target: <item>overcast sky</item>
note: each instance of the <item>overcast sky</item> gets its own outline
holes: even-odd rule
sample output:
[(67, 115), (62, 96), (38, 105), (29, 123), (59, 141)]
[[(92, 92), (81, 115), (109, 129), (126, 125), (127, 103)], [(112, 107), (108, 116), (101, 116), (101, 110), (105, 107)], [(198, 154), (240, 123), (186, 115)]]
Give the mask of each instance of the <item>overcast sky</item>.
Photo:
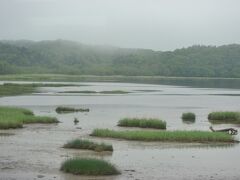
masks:
[(94, 44), (112, 45), (121, 47), (144, 48), (159, 50), (169, 50), (198, 44), (205, 45), (218, 45), (234, 43), (240, 43), (240, 0), (0, 0), (0, 39), (8, 39), (15, 40), (20, 39), (39, 40), (62, 39), (78, 41), (83, 43)]

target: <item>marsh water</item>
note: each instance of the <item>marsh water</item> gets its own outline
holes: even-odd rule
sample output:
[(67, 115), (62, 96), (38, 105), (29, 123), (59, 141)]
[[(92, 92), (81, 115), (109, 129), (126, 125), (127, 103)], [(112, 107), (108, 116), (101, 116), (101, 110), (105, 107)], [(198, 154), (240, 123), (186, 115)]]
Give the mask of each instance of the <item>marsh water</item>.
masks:
[[(56, 87), (45, 87), (39, 88), (37, 93), (29, 95), (6, 97), (0, 97), (0, 106), (14, 106), (27, 108), (33, 110), (36, 115), (56, 116), (62, 123), (51, 125), (43, 125), (39, 124), (29, 125), (25, 125), (23, 129), (7, 130), (0, 130), (0, 180), (11, 179), (29, 180), (36, 179), (58, 179), (62, 180), (87, 179), (168, 179), (172, 180), (193, 179), (240, 179), (240, 161), (239, 157), (240, 149), (240, 144), (212, 144), (145, 142), (119, 140), (104, 138), (94, 138), (89, 135), (94, 128), (105, 128), (122, 130), (125, 129), (131, 130), (134, 128), (122, 128), (116, 126), (119, 119), (126, 117), (154, 117), (162, 119), (166, 121), (168, 130), (208, 130), (211, 125), (207, 120), (207, 116), (209, 112), (226, 110), (237, 111), (240, 109), (240, 90), (236, 84), (223, 86), (205, 85), (192, 86), (189, 83), (188, 86), (156, 84), (118, 83), (74, 83), (82, 86)], [(106, 177), (88, 177), (71, 175), (60, 172), (59, 169), (62, 162), (66, 159), (74, 156), (87, 157), (94, 157), (107, 160), (116, 165), (122, 175)], [(82, 138), (91, 139), (98, 142), (112, 143), (114, 149), (113, 153), (98, 153), (90, 151), (76, 150), (71, 150), (62, 148), (63, 144), (75, 138)], [(83, 112), (63, 114), (57, 114), (54, 109), (58, 106), (64, 106), (89, 108), (90, 112)], [(194, 112), (197, 117), (195, 123), (186, 123), (181, 120), (181, 113), (190, 111)], [(85, 93), (72, 93), (69, 91), (110, 91), (113, 90), (121, 90), (129, 93), (123, 94), (105, 94), (97, 93), (93, 94)], [(230, 124), (212, 126), (217, 129), (228, 127), (233, 127), (240, 130), (238, 126)], [(79, 123), (75, 125), (73, 121), (75, 117), (79, 119)], [(235, 138), (239, 140), (239, 134)]]

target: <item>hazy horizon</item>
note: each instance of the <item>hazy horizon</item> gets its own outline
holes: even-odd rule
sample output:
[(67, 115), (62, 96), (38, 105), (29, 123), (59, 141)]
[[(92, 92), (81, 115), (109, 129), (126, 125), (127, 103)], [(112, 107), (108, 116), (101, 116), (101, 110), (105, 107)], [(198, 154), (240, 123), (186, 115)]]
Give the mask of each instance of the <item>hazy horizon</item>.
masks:
[(195, 44), (188, 46), (181, 47), (174, 49), (166, 50), (146, 48), (136, 47), (124, 47), (108, 44), (97, 44), (85, 43), (78, 41), (63, 39), (50, 39), (52, 40), (47, 39), (39, 40), (21, 39), (0, 39), (0, 42), (10, 42), (27, 41), (38, 43), (39, 42), (63, 41), (68, 41), (74, 43), (76, 43), (88, 46), (104, 47), (126, 49), (139, 49), (148, 50), (164, 52), (170, 51), (171, 52), (179, 49), (188, 48), (196, 46), (214, 47), (226, 46), (231, 45), (240, 45), (240, 43), (235, 43), (227, 44), (217, 45), (199, 44)]
[(1, 22), (0, 37), (1, 40), (21, 40), (23, 39), (36, 41), (61, 39), (79, 42), (84, 44), (95, 45), (105, 45), (123, 48), (131, 48), (150, 49), (162, 51), (174, 50), (195, 45), (218, 46), (230, 44), (240, 44), (240, 33), (240, 1), (236, 0), (181, 0), (183, 1), (175, 0), (168, 1), (160, 0), (123, 0), (119, 1), (115, 0), (26, 0), (0, 0), (0, 24)]

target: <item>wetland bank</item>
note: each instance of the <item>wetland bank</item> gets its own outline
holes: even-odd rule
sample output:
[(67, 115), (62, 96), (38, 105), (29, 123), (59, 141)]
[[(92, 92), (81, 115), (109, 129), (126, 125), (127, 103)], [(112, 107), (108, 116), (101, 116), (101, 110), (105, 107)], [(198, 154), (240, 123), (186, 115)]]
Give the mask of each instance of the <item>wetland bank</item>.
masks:
[[(234, 85), (234, 89), (229, 88), (205, 88), (167, 85), (161, 84), (152, 84), (91, 82), (73, 83), (65, 82), (73, 86), (45, 86), (37, 87), (37, 92), (29, 93), (17, 96), (0, 97), (0, 106), (11, 106), (29, 109), (37, 116), (46, 116), (55, 117), (62, 123), (54, 124), (25, 124), (23, 128), (19, 129), (0, 130), (1, 159), (0, 166), (0, 178), (5, 179), (32, 179), (40, 177), (44, 179), (58, 179), (62, 180), (73, 179), (151, 179), (237, 179), (240, 175), (238, 155), (240, 150), (239, 143), (223, 143), (219, 142), (209, 143), (155, 142), (132, 141), (90, 136), (94, 129), (110, 129), (117, 132), (124, 131), (147, 131), (206, 131), (210, 133), (209, 125), (217, 129), (233, 127), (239, 130), (238, 124), (211, 123), (208, 119), (209, 113), (220, 111), (239, 111), (240, 96), (233, 96), (228, 94), (240, 94), (240, 90)], [(115, 176), (81, 176), (73, 175), (59, 171), (63, 161), (77, 157), (82, 158), (91, 158), (104, 160), (114, 165), (122, 173)], [(153, 118), (163, 120), (166, 124), (166, 130), (134, 127), (117, 127), (118, 121), (127, 117), (129, 119)], [(95, 142), (99, 144), (103, 143), (108, 145), (112, 145), (113, 151), (94, 151), (86, 149), (61, 148), (67, 143), (77, 139), (88, 140), (87, 143)], [(89, 112), (76, 111), (69, 113), (56, 113), (56, 107), (70, 107), (74, 109), (84, 109), (89, 108)], [(182, 115), (186, 112), (191, 112), (196, 115), (194, 123), (183, 123)], [(97, 93), (70, 93), (73, 92), (91, 92), (130, 92), (124, 93), (103, 94)], [(239, 140), (239, 134), (233, 138)], [(80, 122), (74, 123), (75, 118)], [(1, 135), (6, 133), (11, 135)]]

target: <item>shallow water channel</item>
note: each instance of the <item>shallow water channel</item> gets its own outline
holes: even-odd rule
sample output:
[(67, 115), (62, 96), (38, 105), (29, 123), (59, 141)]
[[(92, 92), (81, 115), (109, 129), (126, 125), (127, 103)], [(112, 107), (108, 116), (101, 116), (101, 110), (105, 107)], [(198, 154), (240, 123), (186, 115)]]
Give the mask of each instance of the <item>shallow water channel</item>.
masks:
[[(55, 87), (47, 87), (39, 88), (38, 92), (31, 95), (4, 97), (0, 97), (0, 106), (14, 106), (27, 108), (33, 110), (36, 115), (55, 116), (62, 122), (56, 125), (43, 125), (39, 124), (29, 125), (25, 125), (23, 129), (9, 130), (0, 130), (0, 180), (15, 179), (25, 180), (40, 179), (57, 179), (61, 180), (90, 179), (165, 179), (175, 180), (190, 179), (229, 179), (231, 180), (240, 179), (240, 161), (239, 157), (240, 149), (240, 144), (211, 144), (144, 142), (119, 140), (103, 138), (95, 138), (88, 136), (94, 128), (125, 129), (130, 130), (134, 128), (122, 128), (116, 126), (119, 119), (125, 117), (154, 117), (162, 119), (167, 122), (167, 129), (172, 130), (178, 129), (185, 130), (209, 130), (210, 124), (207, 119), (208, 112), (224, 110), (238, 111), (240, 108), (240, 89), (222, 88), (198, 88), (178, 86), (142, 84), (120, 83), (75, 83), (85, 86)], [(62, 162), (66, 159), (73, 156), (88, 157), (93, 157), (105, 159), (116, 165), (122, 174), (117, 176), (103, 177), (88, 177), (71, 175), (60, 172), (59, 169)], [(92, 139), (98, 142), (112, 143), (114, 149), (113, 153), (98, 153), (90, 151), (80, 150), (63, 149), (62, 147), (69, 139), (82, 138)], [(65, 106), (90, 108), (90, 112), (83, 112), (63, 114), (57, 114), (54, 109), (60, 105)], [(195, 123), (190, 124), (186, 123), (181, 120), (181, 113), (189, 111), (196, 113), (197, 118)], [(72, 93), (68, 91), (110, 91), (112, 90), (120, 90), (129, 92), (125, 94), (77, 93)], [(214, 128), (234, 127), (240, 131), (239, 126), (227, 124), (229, 125), (213, 125)], [(76, 126), (73, 121), (75, 117), (79, 119), (79, 123)], [(240, 139), (238, 134), (235, 139)]]

